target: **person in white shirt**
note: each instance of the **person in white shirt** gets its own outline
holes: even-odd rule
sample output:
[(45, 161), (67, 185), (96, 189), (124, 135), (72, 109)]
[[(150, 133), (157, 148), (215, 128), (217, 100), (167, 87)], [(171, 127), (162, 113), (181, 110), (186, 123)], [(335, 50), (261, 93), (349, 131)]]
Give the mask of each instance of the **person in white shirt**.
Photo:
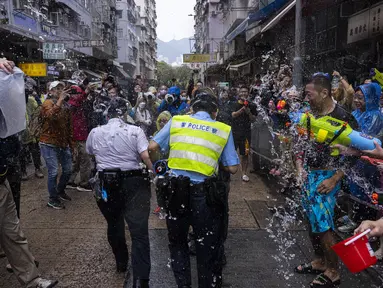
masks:
[[(129, 271), (128, 266), (129, 256), (125, 238), (125, 220), (129, 227), (132, 243), (133, 287), (139, 287), (144, 288), (149, 287), (149, 278), (151, 263), (148, 230), (148, 221), (150, 210), (150, 200), (151, 194), (148, 170), (142, 169), (142, 161), (146, 165), (147, 169), (152, 170), (152, 164), (149, 157), (148, 148), (149, 143), (142, 129), (133, 125), (126, 124), (122, 119), (127, 112), (127, 101), (118, 97), (111, 100), (110, 105), (107, 111), (109, 120), (107, 124), (93, 129), (88, 136), (86, 147), (88, 153), (95, 156), (102, 194), (97, 203), (108, 224), (108, 240), (114, 253), (118, 272), (127, 272), (125, 279), (129, 279)], [(128, 287), (128, 281), (125, 281), (124, 287)]]

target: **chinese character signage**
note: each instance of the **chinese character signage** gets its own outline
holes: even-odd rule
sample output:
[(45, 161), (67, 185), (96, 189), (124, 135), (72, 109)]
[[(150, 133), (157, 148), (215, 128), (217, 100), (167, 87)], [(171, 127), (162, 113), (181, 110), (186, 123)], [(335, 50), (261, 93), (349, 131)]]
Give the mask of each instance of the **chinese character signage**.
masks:
[(54, 59), (61, 60), (66, 59), (65, 54), (66, 52), (64, 43), (52, 43), (46, 42), (48, 43), (43, 43), (43, 58), (46, 59)]
[(79, 41), (74, 41), (74, 48), (92, 47), (102, 47), (106, 44), (104, 44), (104, 40), (77, 40)]
[(48, 66), (47, 69), (47, 74), (50, 75), (58, 76), (60, 75), (59, 70), (58, 72), (55, 66)]
[(382, 33), (382, 28), (380, 26), (383, 15), (383, 4), (382, 4), (363, 12), (349, 18), (348, 23), (348, 33), (347, 42), (348, 44), (363, 40), (378, 35)]
[(19, 68), (27, 75), (31, 77), (43, 77), (47, 76), (47, 64), (45, 63), (21, 63), (23, 64), (19, 64)]
[(216, 61), (216, 59), (210, 59), (213, 58), (215, 57), (209, 54), (183, 54), (183, 63), (203, 63)]

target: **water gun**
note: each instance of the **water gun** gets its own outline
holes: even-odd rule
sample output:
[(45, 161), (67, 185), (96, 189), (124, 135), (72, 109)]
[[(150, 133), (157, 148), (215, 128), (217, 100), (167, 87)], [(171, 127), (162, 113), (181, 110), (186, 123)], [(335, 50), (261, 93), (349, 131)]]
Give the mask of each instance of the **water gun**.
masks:
[(286, 105), (286, 101), (284, 100), (279, 100), (277, 104), (277, 110), (280, 111), (284, 109)]
[[(295, 113), (291, 114), (292, 122), (297, 124), (304, 130), (306, 134), (310, 133), (309, 137), (315, 139), (319, 143), (323, 143), (329, 145), (342, 144), (340, 145), (349, 146), (361, 150), (375, 150), (374, 140), (380, 145), (382, 145), (381, 140), (353, 130), (348, 123), (329, 116), (322, 117), (316, 120), (314, 116), (308, 113)], [(338, 156), (340, 152), (336, 149), (333, 149), (331, 156)]]
[(370, 72), (371, 79), (374, 81), (376, 81), (383, 89), (383, 73), (382, 73), (378, 70), (376, 68), (372, 68)]

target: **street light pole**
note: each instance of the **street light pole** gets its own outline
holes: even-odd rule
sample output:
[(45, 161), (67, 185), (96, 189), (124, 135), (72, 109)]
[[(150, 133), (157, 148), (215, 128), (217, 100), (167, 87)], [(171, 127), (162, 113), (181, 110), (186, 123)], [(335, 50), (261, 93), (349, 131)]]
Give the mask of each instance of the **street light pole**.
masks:
[(303, 70), (303, 65), (301, 55), (301, 44), (302, 16), (302, 0), (296, 0), (296, 9), (295, 36), (295, 51), (294, 64), (293, 83), (297, 88), (298, 89), (302, 88), (303, 84), (303, 78), (302, 74)]

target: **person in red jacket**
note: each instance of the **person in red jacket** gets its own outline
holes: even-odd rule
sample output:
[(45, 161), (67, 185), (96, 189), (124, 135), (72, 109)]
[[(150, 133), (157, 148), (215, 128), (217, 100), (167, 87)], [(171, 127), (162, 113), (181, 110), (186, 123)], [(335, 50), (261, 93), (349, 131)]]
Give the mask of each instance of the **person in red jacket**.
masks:
[[(67, 185), (67, 188), (76, 189), (83, 192), (88, 192), (92, 191), (88, 183), (91, 172), (91, 163), (90, 156), (86, 152), (85, 144), (88, 136), (88, 122), (85, 111), (85, 102), (87, 98), (86, 92), (78, 86), (71, 86), (71, 96), (68, 102), (71, 108), (72, 113), (73, 133), (74, 146), (73, 159), (73, 167), (71, 177)], [(80, 173), (80, 180), (78, 184), (75, 184), (78, 173)]]

